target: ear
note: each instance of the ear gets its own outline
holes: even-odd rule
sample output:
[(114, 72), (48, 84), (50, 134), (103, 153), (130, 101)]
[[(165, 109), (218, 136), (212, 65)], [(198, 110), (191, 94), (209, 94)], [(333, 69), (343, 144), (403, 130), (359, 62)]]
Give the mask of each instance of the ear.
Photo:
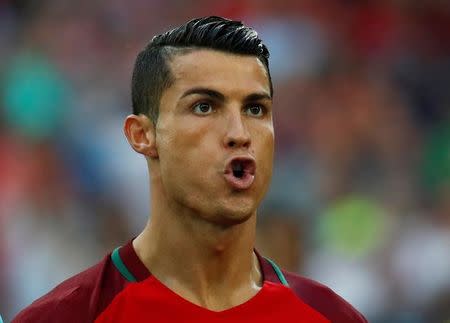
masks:
[(151, 158), (158, 158), (158, 154), (156, 146), (156, 142), (155, 129), (154, 125), (150, 118), (143, 114), (137, 115), (132, 114), (127, 117), (124, 123), (124, 133), (128, 141), (131, 146), (135, 151)]

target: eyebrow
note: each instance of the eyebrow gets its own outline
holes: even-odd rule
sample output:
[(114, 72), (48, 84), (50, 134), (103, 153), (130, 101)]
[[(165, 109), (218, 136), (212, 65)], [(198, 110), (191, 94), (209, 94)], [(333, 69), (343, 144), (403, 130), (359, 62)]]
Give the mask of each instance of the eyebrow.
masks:
[(246, 102), (250, 102), (262, 100), (268, 100), (272, 101), (272, 97), (268, 94), (264, 92), (253, 93), (245, 97), (244, 100)]
[[(199, 87), (195, 88), (193, 88), (188, 90), (184, 92), (180, 99), (181, 99), (190, 95), (198, 94), (201, 95), (205, 95), (215, 99), (223, 102), (227, 100), (226, 99), (225, 96), (221, 93), (215, 90), (207, 88)], [(258, 92), (256, 93), (252, 93), (248, 95), (244, 98), (244, 102), (249, 102), (261, 100), (272, 100), (272, 98), (268, 93), (262, 92)]]
[(225, 101), (225, 96), (221, 93), (215, 90), (214, 90), (207, 88), (197, 87), (199, 88), (193, 88), (186, 91), (185, 91), (181, 97), (182, 98), (183, 98), (190, 95), (196, 94), (205, 95), (216, 99), (220, 101)]

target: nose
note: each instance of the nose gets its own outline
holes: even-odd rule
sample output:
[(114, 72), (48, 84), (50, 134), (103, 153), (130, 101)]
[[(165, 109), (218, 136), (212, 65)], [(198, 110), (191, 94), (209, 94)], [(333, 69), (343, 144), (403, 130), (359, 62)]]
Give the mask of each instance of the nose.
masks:
[(251, 140), (250, 135), (242, 119), (242, 116), (240, 112), (238, 112), (230, 115), (228, 120), (227, 125), (226, 133), (224, 139), (224, 146), (227, 148), (239, 149), (240, 148), (249, 148), (251, 144)]

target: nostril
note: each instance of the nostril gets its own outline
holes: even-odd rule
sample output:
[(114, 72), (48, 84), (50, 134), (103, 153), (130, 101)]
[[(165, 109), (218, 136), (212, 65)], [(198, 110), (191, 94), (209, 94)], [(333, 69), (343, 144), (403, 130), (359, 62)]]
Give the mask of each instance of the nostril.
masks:
[(236, 145), (235, 141), (230, 141), (228, 144), (228, 146), (232, 148), (233, 147)]

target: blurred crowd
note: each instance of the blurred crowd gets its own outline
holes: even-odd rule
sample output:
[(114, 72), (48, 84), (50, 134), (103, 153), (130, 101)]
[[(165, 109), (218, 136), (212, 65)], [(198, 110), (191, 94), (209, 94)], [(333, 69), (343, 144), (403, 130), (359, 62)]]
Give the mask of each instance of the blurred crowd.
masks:
[(214, 14), (240, 20), (256, 29), (271, 51), (271, 69), (274, 82), (276, 157), (271, 189), (259, 212), (257, 248), (286, 268), (329, 285), (375, 323), (432, 323), (450, 320), (450, 1), (391, 0), (365, 1), (360, 0), (298, 1), (249, 0), (229, 1), (96, 0), (88, 1), (49, 0), (44, 1), (0, 0), (0, 312), (6, 320), (64, 279), (98, 261), (115, 246), (125, 243), (143, 228), (149, 213), (149, 190), (145, 160), (130, 149), (122, 133), (122, 121), (131, 110), (130, 87), (131, 72), (136, 55), (154, 35), (194, 17)]

